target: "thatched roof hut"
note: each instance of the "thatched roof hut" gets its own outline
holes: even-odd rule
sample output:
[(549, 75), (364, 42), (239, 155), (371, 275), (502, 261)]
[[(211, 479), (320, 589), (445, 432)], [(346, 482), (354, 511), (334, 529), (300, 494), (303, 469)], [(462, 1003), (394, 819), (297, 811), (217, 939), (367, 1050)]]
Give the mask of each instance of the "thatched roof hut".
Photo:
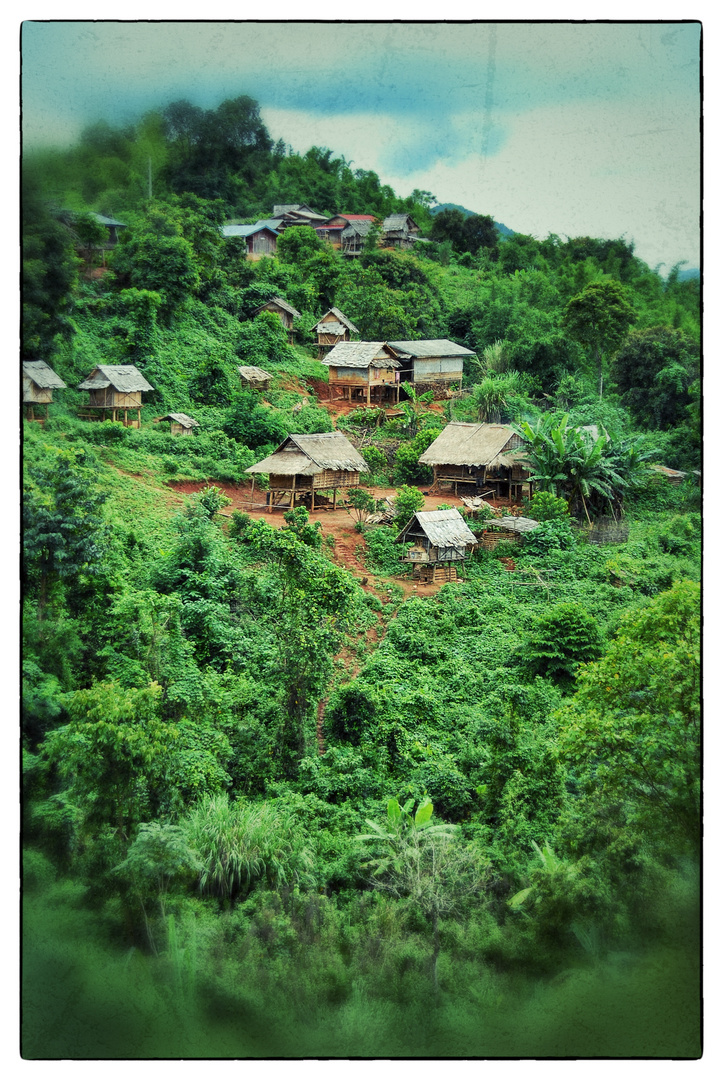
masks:
[(247, 469), (246, 472), (254, 477), (259, 474), (269, 474), (269, 507), (273, 508), (275, 497), (278, 505), (288, 497), (288, 504), (292, 506), (302, 497), (314, 510), (314, 492), (322, 490), (333, 490), (335, 507), (337, 489), (358, 486), (360, 474), (369, 471), (366, 463), (361, 455), (341, 432), (335, 432), (306, 435), (295, 434), (289, 435), (273, 454)]
[[(142, 403), (142, 393), (154, 389), (137, 368), (132, 365), (98, 365), (77, 388), (81, 390), (88, 390), (90, 394), (89, 404), (84, 408), (88, 411), (78, 414), (87, 419), (104, 419), (121, 420), (125, 426), (140, 427), (140, 410)], [(129, 420), (128, 411), (136, 411), (136, 418)]]
[[(42, 423), (47, 416), (47, 406), (52, 400), (52, 390), (66, 388), (66, 384), (44, 360), (22, 362), (23, 392), (23, 403), (26, 407), (25, 411), (26, 419), (31, 420), (37, 420)], [(34, 410), (37, 405), (44, 405), (45, 417), (36, 417)]]
[(406, 562), (413, 563), (415, 567), (415, 577), (420, 580), (456, 580), (456, 570), (453, 576), (448, 572), (436, 573), (436, 568), (448, 568), (450, 564), (463, 561), (471, 548), (475, 545), (476, 539), (457, 509), (442, 510), (417, 512), (397, 536), (397, 542), (414, 541), (414, 546), (401, 558)]
[(351, 335), (360, 333), (357, 328), (337, 307), (331, 307), (311, 329), (316, 331), (319, 350), (318, 357), (319, 361), (337, 344), (343, 341), (350, 341)]
[(256, 366), (239, 366), (238, 371), (243, 383), (252, 388), (257, 389), (268, 389), (272, 376), (268, 371)]
[(342, 397), (367, 403), (387, 401), (398, 402), (401, 364), (396, 350), (386, 342), (360, 342), (340, 341), (320, 361), (329, 367), (329, 386), (341, 392)]
[(199, 422), (185, 414), (181, 413), (169, 413), (161, 417), (156, 418), (154, 422), (162, 422), (166, 421), (170, 422), (170, 433), (174, 435), (191, 435), (193, 428), (200, 427)]
[(526, 454), (522, 438), (508, 425), (453, 422), (448, 424), (425, 452), (420, 456), (419, 461), (433, 468), (436, 482), (449, 482), (455, 484), (455, 494), (458, 483), (473, 484), (477, 490), (488, 487), (491, 493), (500, 494), (501, 484), (507, 485), (509, 498), (518, 495), (530, 472), (525, 468)]

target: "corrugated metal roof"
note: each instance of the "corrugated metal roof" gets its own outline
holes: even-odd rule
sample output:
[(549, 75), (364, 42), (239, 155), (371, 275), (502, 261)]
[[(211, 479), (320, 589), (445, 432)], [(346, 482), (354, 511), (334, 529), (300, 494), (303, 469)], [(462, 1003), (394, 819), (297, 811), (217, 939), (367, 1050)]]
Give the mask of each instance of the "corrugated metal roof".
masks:
[(321, 362), (328, 366), (334, 366), (365, 369), (372, 367), (400, 368), (401, 364), (395, 359), (385, 342), (338, 342)]
[(474, 351), (446, 339), (426, 339), (414, 341), (390, 341), (389, 343), (394, 348), (404, 352), (415, 358), (474, 356)]
[(492, 466), (497, 465), (509, 466), (518, 462), (524, 463), (526, 456), (524, 449), (519, 448), (509, 453), (504, 452), (507, 445), (516, 433), (508, 425), (450, 422), (419, 459), (420, 463), (430, 465)]
[(46, 362), (38, 360), (39, 361), (26, 361), (22, 363), (22, 368), (23, 374), (27, 376), (41, 389), (61, 389), (66, 388), (66, 384), (49, 366)]
[(326, 470), (358, 472), (368, 472), (368, 467), (364, 459), (341, 432), (333, 432), (309, 435), (290, 435), (273, 454), (247, 469), (247, 473), (273, 473), (279, 475), (311, 475)]
[(252, 366), (239, 366), (238, 371), (241, 376), (248, 381), (264, 381), (272, 378), (271, 374), (260, 367)]
[(467, 525), (458, 510), (453, 509), (417, 512), (396, 539), (402, 539), (416, 520), (432, 545), (436, 547), (446, 547), (463, 548), (468, 545), (476, 543), (476, 538)]
[(224, 238), (242, 237), (245, 238), (265, 230), (277, 235), (277, 230), (268, 224), (263, 222), (258, 222), (253, 225), (224, 225), (221, 230)]
[(85, 390), (93, 390), (102, 389), (112, 386), (118, 391), (122, 393), (141, 391), (150, 391), (154, 389), (135, 366), (129, 365), (98, 365), (82, 383), (78, 385), (78, 389)]

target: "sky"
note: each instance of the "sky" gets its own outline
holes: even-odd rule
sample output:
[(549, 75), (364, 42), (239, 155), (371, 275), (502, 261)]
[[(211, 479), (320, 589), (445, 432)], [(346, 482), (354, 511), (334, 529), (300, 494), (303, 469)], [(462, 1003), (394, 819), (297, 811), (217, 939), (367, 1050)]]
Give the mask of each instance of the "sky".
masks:
[(700, 166), (700, 25), (695, 22), (471, 22), (461, 23), (199, 22), (27, 21), (22, 26), (22, 126), (25, 146), (74, 142), (87, 124), (101, 118), (118, 125), (181, 98), (210, 109), (226, 98), (247, 94), (256, 99), (270, 134), (302, 154), (312, 145), (326, 146), (358, 168), (374, 170), (403, 197), (417, 187), (530, 235), (625, 237), (648, 264), (699, 266)]

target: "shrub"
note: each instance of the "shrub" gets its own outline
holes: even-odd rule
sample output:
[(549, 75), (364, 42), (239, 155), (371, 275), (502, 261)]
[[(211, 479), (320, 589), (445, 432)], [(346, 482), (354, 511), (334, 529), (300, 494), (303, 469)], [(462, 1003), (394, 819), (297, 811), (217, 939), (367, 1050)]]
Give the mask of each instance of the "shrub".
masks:
[(525, 508), (532, 518), (540, 522), (549, 521), (558, 521), (562, 520), (569, 521), (569, 508), (566, 500), (547, 491), (537, 491), (530, 500), (525, 502)]
[(525, 554), (540, 557), (546, 557), (552, 552), (562, 550), (568, 550), (574, 547), (576, 542), (569, 521), (558, 518), (542, 521), (539, 526), (524, 535), (524, 546)]
[(576, 603), (563, 603), (555, 605), (547, 612), (538, 618), (523, 648), (524, 663), (531, 675), (541, 675), (563, 685), (571, 683), (580, 664), (597, 659), (603, 650), (601, 636), (596, 621)]
[(394, 524), (402, 529), (407, 524), (414, 514), (424, 506), (424, 496), (417, 488), (406, 485), (402, 485), (397, 491), (394, 502), (395, 509)]

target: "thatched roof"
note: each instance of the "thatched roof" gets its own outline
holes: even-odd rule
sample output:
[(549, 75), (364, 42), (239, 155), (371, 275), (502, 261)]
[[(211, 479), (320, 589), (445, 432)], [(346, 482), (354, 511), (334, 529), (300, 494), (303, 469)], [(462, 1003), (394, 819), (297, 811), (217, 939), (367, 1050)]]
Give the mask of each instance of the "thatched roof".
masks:
[(473, 351), (463, 346), (457, 344), (447, 339), (428, 339), (430, 340), (400, 341), (388, 342), (393, 348), (414, 358), (460, 357), (476, 355)]
[(49, 366), (46, 362), (39, 360), (37, 361), (26, 361), (22, 363), (22, 369), (23, 375), (29, 377), (35, 385), (42, 389), (61, 389), (66, 388), (66, 384)]
[(328, 366), (367, 369), (371, 367), (398, 368), (402, 366), (396, 358), (396, 351), (384, 342), (338, 342), (321, 362)]
[(519, 533), (526, 533), (538, 527), (540, 523), (536, 520), (520, 516), (503, 516), (503, 517), (488, 520), (484, 522), (484, 528), (497, 528)]
[(387, 232), (410, 230), (416, 230), (419, 228), (409, 214), (398, 213), (390, 215), (383, 220), (382, 229)]
[(508, 453), (504, 451), (515, 435), (513, 429), (506, 425), (499, 424), (451, 422), (445, 427), (437, 438), (419, 458), (420, 463), (432, 466), (436, 465), (485, 466), (510, 466), (516, 463), (525, 463), (526, 455), (523, 447)]
[(341, 432), (336, 432), (307, 435), (290, 435), (273, 454), (247, 469), (247, 473), (260, 473), (280, 475), (313, 475), (325, 470), (356, 472), (368, 472), (368, 467), (364, 459)]
[(241, 377), (248, 382), (259, 382), (272, 379), (272, 375), (265, 370), (255, 366), (239, 366), (238, 371)]
[(135, 366), (129, 365), (98, 365), (83, 382), (78, 385), (78, 389), (85, 390), (94, 390), (103, 389), (111, 386), (119, 392), (126, 393), (140, 391), (150, 391), (154, 389)]
[(160, 422), (165, 421), (171, 421), (180, 424), (182, 427), (187, 428), (200, 427), (199, 422), (185, 414), (181, 413), (169, 413), (156, 419)]
[(295, 317), (300, 316), (300, 312), (280, 297), (274, 297), (262, 305), (255, 309), (254, 314), (258, 314), (260, 312), (267, 309), (272, 305), (278, 307)]
[(463, 548), (476, 542), (476, 538), (467, 525), (457, 509), (430, 511), (420, 511), (415, 514), (398, 536), (396, 540), (402, 540), (416, 521), (433, 546), (438, 547), (446, 547)]
[(325, 330), (328, 332), (337, 332), (334, 321), (324, 322), (325, 319), (330, 315), (334, 316), (336, 324), (340, 325), (340, 332), (346, 329), (353, 333), (359, 332), (355, 325), (336, 307), (331, 307), (325, 314), (312, 328), (312, 330)]

